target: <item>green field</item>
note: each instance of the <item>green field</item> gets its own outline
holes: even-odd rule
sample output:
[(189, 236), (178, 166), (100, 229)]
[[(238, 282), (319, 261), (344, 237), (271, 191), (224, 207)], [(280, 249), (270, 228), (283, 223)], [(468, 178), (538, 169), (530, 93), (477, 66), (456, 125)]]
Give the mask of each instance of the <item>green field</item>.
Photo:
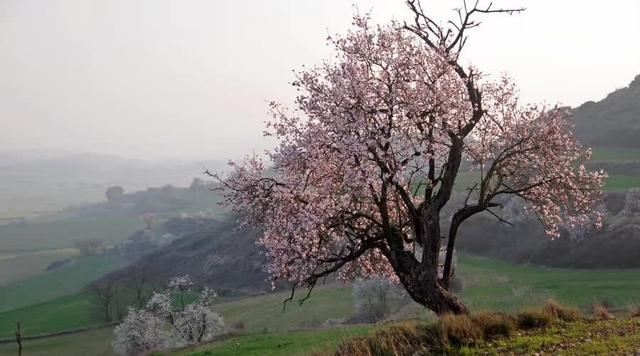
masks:
[[(611, 162), (616, 163), (636, 163), (640, 164), (640, 150), (636, 149), (612, 148), (594, 148), (591, 163)], [(604, 190), (610, 192), (622, 191), (636, 187), (640, 187), (640, 176), (628, 175), (619, 175), (611, 174), (607, 180), (605, 185)], [(470, 187), (479, 180), (479, 171), (461, 171), (458, 176), (455, 188), (458, 192), (464, 191)]]
[[(477, 257), (460, 256), (458, 271), (465, 287), (460, 297), (474, 310), (496, 310), (513, 311), (524, 307), (542, 304), (547, 298), (554, 298), (564, 303), (586, 309), (591, 302), (605, 301), (617, 308), (625, 308), (628, 304), (640, 302), (640, 270), (575, 270), (520, 266)], [(337, 284), (331, 284), (317, 289), (309, 300), (300, 306), (292, 302), (283, 312), (281, 303), (289, 294), (284, 292), (238, 300), (222, 301), (215, 308), (224, 316), (227, 326), (243, 321), (246, 331), (253, 333), (266, 331), (273, 332), (319, 327), (328, 319), (346, 318), (354, 314), (350, 288)], [(100, 324), (101, 315), (97, 313), (89, 295), (75, 295), (60, 298), (34, 306), (0, 313), (0, 338), (9, 336), (15, 320), (22, 319), (30, 334), (48, 333)], [(418, 305), (411, 305), (402, 312), (405, 317), (429, 317)]]
[(637, 355), (640, 350), (640, 318), (624, 318), (616, 320), (594, 321), (587, 321), (554, 325), (548, 328), (541, 329), (530, 332), (517, 334), (509, 339), (503, 339), (487, 342), (483, 342), (473, 347), (465, 347), (460, 350), (460, 354), (465, 355), (532, 355), (536, 354), (543, 355)]
[[(214, 308), (223, 315), (227, 325), (232, 325), (238, 322), (243, 322), (248, 332), (281, 331), (296, 329), (318, 327), (328, 319), (345, 317), (354, 314), (349, 288), (333, 285), (317, 288), (312, 298), (302, 305), (295, 302), (288, 305), (283, 312), (282, 302), (290, 293), (277, 293), (256, 297), (232, 301), (222, 301)], [(32, 335), (44, 334), (87, 327), (102, 324), (102, 315), (96, 307), (92, 297), (86, 294), (77, 294), (54, 299), (37, 305), (3, 312), (0, 312), (0, 339), (10, 337), (12, 332), (14, 320), (23, 320), (28, 333)]]
[(0, 313), (0, 339), (12, 338), (15, 323), (18, 319), (23, 321), (25, 335), (38, 335), (52, 333), (69, 330), (74, 330), (102, 324), (101, 316), (99, 310), (96, 310), (92, 298), (83, 294), (77, 294), (73, 295), (61, 297), (51, 301), (23, 308), (7, 311)]
[(63, 296), (77, 293), (90, 282), (99, 277), (107, 273), (116, 269), (119, 265), (119, 261), (116, 257), (105, 255), (100, 256), (91, 256), (79, 257), (71, 265), (63, 267), (54, 271), (45, 272), (35, 277), (0, 287), (0, 311), (14, 309), (44, 302)]
[(0, 226), (0, 253), (5, 254), (16, 253), (28, 251), (37, 251), (73, 247), (76, 241), (84, 239), (101, 239), (107, 242), (116, 242), (124, 240), (134, 232), (144, 227), (144, 223), (141, 218), (130, 217), (126, 218), (98, 219), (75, 219), (27, 224), (12, 224)]
[(636, 187), (640, 187), (640, 176), (616, 175), (610, 175), (607, 180), (605, 184), (604, 190), (610, 192), (620, 191), (624, 191)]
[(285, 310), (283, 310), (283, 300), (289, 296), (288, 292), (271, 294), (263, 296), (235, 301), (223, 302), (218, 305), (216, 309), (224, 316), (227, 326), (239, 322), (244, 323), (246, 330), (251, 332), (266, 331), (279, 331), (319, 327), (328, 319), (336, 319), (348, 317), (355, 313), (351, 296), (351, 288), (338, 284), (332, 284), (315, 289), (311, 298), (301, 305), (295, 301), (304, 296), (304, 291), (299, 291), (293, 302), (288, 304)]
[[(636, 355), (640, 346), (640, 318), (625, 318), (617, 320), (591, 321), (587, 320), (571, 323), (557, 323), (547, 328), (536, 329), (525, 332), (519, 332), (509, 338), (502, 338), (479, 342), (474, 345), (448, 350), (457, 355), (572, 355)], [(375, 326), (357, 326), (311, 331), (295, 332), (284, 334), (256, 334), (235, 336), (195, 348), (164, 353), (159, 355), (207, 356), (250, 355), (332, 355), (343, 341), (354, 337), (367, 335), (377, 330), (386, 329), (388, 325), (377, 325)], [(407, 325), (413, 325), (410, 321)]]
[(0, 255), (0, 288), (13, 282), (23, 280), (41, 274), (53, 262), (69, 258), (78, 256), (80, 252), (75, 248), (66, 248), (64, 249), (59, 249), (30, 252), (18, 254), (12, 254)]
[[(618, 175), (610, 174), (605, 183), (604, 190), (606, 192), (613, 192), (624, 191), (636, 187), (640, 187), (640, 176), (624, 175)], [(460, 172), (456, 181), (455, 187), (455, 191), (460, 192), (466, 191), (476, 183), (479, 179), (479, 172)]]
[(178, 355), (203, 356), (207, 355), (226, 356), (243, 355), (250, 356), (273, 355), (307, 355), (315, 352), (325, 353), (329, 350), (335, 350), (342, 341), (354, 337), (368, 334), (374, 328), (370, 326), (348, 326), (321, 330), (307, 331), (296, 331), (287, 333), (257, 334), (239, 335), (206, 345), (190, 349), (165, 353), (167, 354)]
[[(111, 327), (107, 327), (74, 334), (64, 335), (56, 337), (33, 340), (24, 340), (23, 356), (84, 356), (90, 355), (95, 356), (110, 356), (114, 354), (111, 344), (113, 340), (113, 332)], [(4, 343), (0, 345), (0, 355), (17, 355), (17, 351), (15, 343)]]
[(640, 302), (640, 269), (612, 270), (581, 270), (520, 266), (484, 258), (460, 256), (458, 272), (463, 281), (464, 287), (461, 297), (474, 310), (494, 310), (513, 311), (524, 307), (542, 304), (547, 298), (554, 298), (565, 304), (583, 308), (593, 302), (605, 300), (618, 308), (624, 308), (630, 303)]
[(591, 160), (593, 162), (640, 162), (640, 150), (636, 149), (616, 148), (594, 148)]

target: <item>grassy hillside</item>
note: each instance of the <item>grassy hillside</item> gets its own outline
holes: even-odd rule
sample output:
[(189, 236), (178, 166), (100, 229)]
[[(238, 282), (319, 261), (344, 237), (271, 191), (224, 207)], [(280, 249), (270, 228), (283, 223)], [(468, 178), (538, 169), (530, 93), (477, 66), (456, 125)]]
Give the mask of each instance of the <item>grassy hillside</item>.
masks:
[(592, 162), (640, 162), (640, 149), (630, 148), (620, 148), (602, 147), (598, 147), (593, 149), (593, 153), (591, 159)]
[(459, 263), (458, 272), (463, 281), (464, 287), (461, 297), (473, 310), (494, 310), (511, 311), (533, 305), (538, 305), (551, 297), (565, 304), (580, 307), (586, 307), (592, 302), (605, 300), (616, 307), (623, 308), (629, 303), (640, 302), (640, 269), (608, 270), (579, 270), (523, 266), (506, 263), (484, 258), (461, 256)]
[(640, 148), (640, 143), (637, 139), (640, 135), (640, 100), (640, 74), (627, 87), (614, 91), (601, 101), (585, 103), (574, 110), (575, 118), (575, 131), (577, 135), (586, 146), (600, 147)]
[(311, 298), (301, 305), (295, 301), (304, 296), (304, 291), (300, 291), (295, 300), (283, 310), (283, 301), (290, 293), (276, 293), (263, 296), (220, 303), (216, 308), (225, 318), (225, 322), (229, 325), (239, 322), (243, 322), (247, 331), (251, 332), (268, 331), (281, 331), (294, 329), (309, 328), (321, 326), (326, 320), (344, 318), (350, 316), (355, 313), (351, 296), (351, 288), (340, 284), (335, 284), (317, 288)]
[[(465, 346), (457, 351), (462, 355), (517, 355), (541, 353), (557, 355), (634, 354), (640, 346), (640, 318), (599, 321), (584, 321), (576, 323), (562, 323), (546, 328), (516, 333), (510, 338), (505, 338), (479, 343), (473, 346)], [(387, 324), (377, 326), (353, 326), (282, 333), (253, 333), (241, 335), (231, 335), (211, 343), (192, 348), (156, 353), (158, 355), (222, 356), (239, 355), (257, 356), (262, 355), (332, 355), (340, 344), (352, 338), (369, 335), (378, 330), (386, 330)], [(111, 340), (113, 336), (111, 328), (104, 328), (55, 338), (25, 341), (25, 355), (66, 355), (71, 356), (92, 354), (101, 356), (112, 355)], [(15, 352), (15, 344), (0, 344), (0, 354), (11, 354)]]
[[(640, 345), (640, 318), (602, 321), (583, 321), (575, 323), (559, 323), (546, 328), (516, 333), (513, 337), (487, 341), (482, 341), (475, 345), (452, 350), (452, 354), (467, 355), (531, 355), (535, 354), (568, 355), (609, 355), (636, 354)], [(363, 326), (281, 334), (257, 334), (236, 336), (196, 348), (164, 353), (162, 354), (198, 356), (213, 355), (217, 356), (238, 355), (333, 355), (341, 342), (359, 336), (370, 335), (377, 330), (387, 330), (388, 326)]]
[(80, 252), (75, 248), (66, 248), (62, 249), (56, 249), (22, 253), (16, 254), (10, 254), (0, 255), (0, 288), (13, 282), (20, 281), (37, 275), (43, 273), (50, 264), (56, 261), (78, 256)]
[(531, 332), (518, 334), (511, 338), (482, 343), (476, 346), (463, 348), (460, 353), (464, 355), (513, 355), (536, 354), (563, 355), (637, 355), (640, 348), (640, 318), (602, 321), (586, 321), (573, 324), (562, 324)]
[[(89, 355), (96, 356), (112, 356), (114, 353), (111, 344), (113, 336), (113, 332), (111, 327), (108, 327), (75, 334), (65, 335), (51, 338), (32, 340), (24, 340), (23, 356), (85, 356)], [(15, 343), (5, 343), (0, 345), (0, 355), (17, 355), (17, 351)]]
[(54, 271), (46, 272), (35, 277), (4, 286), (0, 287), (0, 311), (14, 309), (45, 302), (59, 297), (78, 293), (83, 287), (96, 278), (116, 269), (120, 265), (116, 257), (104, 255), (102, 256), (89, 256), (77, 258), (71, 265), (63, 267)]
[(15, 325), (15, 321), (19, 320), (23, 321), (25, 335), (38, 335), (52, 333), (69, 330), (74, 330), (102, 324), (99, 312), (96, 312), (94, 308), (93, 299), (83, 293), (74, 295), (61, 297), (51, 301), (23, 308), (7, 311), (0, 313), (0, 339), (5, 339), (13, 337), (13, 332)]
[[(604, 163), (612, 169), (617, 167), (622, 164), (629, 165), (640, 165), (640, 149), (634, 148), (597, 147), (593, 149), (593, 155), (589, 165), (602, 166)], [(640, 187), (640, 175), (632, 175), (613, 172), (609, 172), (609, 177), (606, 182), (604, 190), (608, 192), (612, 192), (623, 191), (635, 187)], [(455, 188), (457, 192), (465, 191), (479, 180), (479, 171), (463, 171), (459, 173)]]
[[(511, 311), (540, 304), (552, 297), (566, 304), (585, 309), (593, 302), (604, 301), (621, 310), (631, 303), (640, 303), (640, 270), (578, 270), (517, 266), (482, 258), (461, 256), (458, 269), (465, 287), (460, 297), (474, 310), (494, 310)], [(274, 332), (321, 326), (326, 320), (349, 317), (354, 314), (350, 288), (337, 284), (319, 287), (309, 300), (300, 306), (294, 301), (283, 312), (282, 301), (289, 296), (287, 292), (277, 293), (237, 300), (221, 300), (216, 309), (224, 316), (227, 326), (243, 321), (246, 331), (253, 333), (265, 331)], [(22, 319), (31, 334), (52, 332), (100, 324), (101, 316), (94, 308), (91, 297), (86, 295), (76, 295), (56, 299), (39, 305), (0, 313), (0, 338), (10, 335), (15, 319)], [(403, 317), (430, 317), (421, 307), (414, 305), (403, 309)]]
[(607, 179), (605, 185), (604, 190), (608, 192), (624, 191), (628, 189), (636, 187), (640, 187), (640, 176), (620, 175), (610, 175)]
[[(318, 288), (312, 298), (302, 305), (295, 302), (289, 304), (283, 312), (283, 301), (290, 293), (277, 293), (245, 299), (226, 301), (222, 298), (215, 309), (223, 315), (227, 325), (232, 325), (238, 322), (243, 322), (248, 332), (279, 331), (317, 327), (328, 319), (345, 317), (354, 314), (349, 288), (333, 285)], [(77, 294), (58, 298), (36, 305), (8, 311), (0, 312), (0, 339), (11, 337), (15, 320), (23, 320), (29, 335), (43, 334), (76, 329), (102, 324), (102, 315), (96, 307), (93, 298), (87, 294)]]
[(306, 331), (299, 331), (286, 333), (256, 334), (233, 336), (220, 341), (194, 348), (183, 350), (163, 353), (159, 355), (180, 355), (203, 356), (208, 355), (225, 356), (244, 355), (248, 356), (277, 355), (308, 355), (314, 353), (326, 353), (337, 348), (340, 343), (350, 338), (369, 334), (373, 327), (369, 326), (350, 326), (322, 330)]

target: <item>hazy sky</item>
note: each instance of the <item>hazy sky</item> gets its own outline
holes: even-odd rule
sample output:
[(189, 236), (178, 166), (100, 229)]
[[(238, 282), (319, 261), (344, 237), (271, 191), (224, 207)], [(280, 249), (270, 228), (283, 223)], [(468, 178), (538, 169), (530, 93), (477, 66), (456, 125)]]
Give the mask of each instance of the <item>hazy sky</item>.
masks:
[[(131, 157), (152, 158), (226, 159), (261, 150), (270, 144), (261, 138), (267, 100), (289, 102), (293, 94), (288, 84), (293, 79), (291, 70), (318, 63), (328, 53), (324, 43), (328, 33), (342, 32), (349, 27), (355, 4), (361, 12), (372, 10), (374, 19), (379, 22), (405, 18), (407, 14), (402, 0), (247, 0), (243, 1), (141, 0), (0, 0), (0, 150), (56, 148), (117, 154)], [(640, 71), (640, 0), (495, 0), (494, 5), (525, 6), (529, 9), (522, 15), (491, 17), (471, 35), (465, 58), (486, 72), (510, 74), (519, 83), (522, 96), (527, 101), (561, 102), (575, 106), (587, 100), (599, 100), (612, 90), (626, 86)], [(453, 15), (449, 10), (460, 4), (459, 0), (423, 0), (423, 7), (433, 9), (440, 19)]]

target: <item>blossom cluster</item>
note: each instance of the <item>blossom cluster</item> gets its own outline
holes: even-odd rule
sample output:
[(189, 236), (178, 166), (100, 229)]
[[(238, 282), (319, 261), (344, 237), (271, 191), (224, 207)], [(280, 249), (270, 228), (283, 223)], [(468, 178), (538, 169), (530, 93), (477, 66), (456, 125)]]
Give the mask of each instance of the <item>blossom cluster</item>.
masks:
[[(212, 310), (213, 303), (216, 293), (208, 288), (204, 288), (194, 302), (188, 304), (184, 302), (185, 293), (193, 291), (193, 283), (188, 275), (171, 278), (169, 282), (167, 288), (152, 295), (145, 308), (138, 310), (130, 308), (127, 316), (114, 330), (116, 338), (114, 348), (117, 353), (123, 355), (131, 355), (146, 354), (152, 351), (185, 346), (209, 340), (224, 327), (223, 318), (219, 314)], [(179, 303), (179, 307), (174, 307), (175, 303)]]
[[(266, 154), (270, 169), (261, 157), (249, 157), (243, 162), (231, 162), (232, 172), (217, 179), (227, 203), (242, 214), (245, 223), (261, 226), (265, 233), (258, 243), (264, 247), (269, 260), (268, 271), (277, 279), (310, 285), (318, 278), (337, 271), (343, 279), (372, 275), (394, 277), (396, 273), (383, 252), (391, 249), (388, 231), (398, 231), (405, 249), (415, 249), (416, 215), (428, 209), (433, 202), (431, 193), (442, 189), (443, 176), (458, 173), (453, 148), (463, 142), (463, 154), (472, 166), (481, 172), (470, 194), (478, 206), (486, 207), (503, 194), (517, 195), (529, 202), (530, 209), (539, 215), (551, 236), (557, 235), (558, 228), (567, 218), (573, 225), (600, 218), (590, 210), (600, 199), (605, 173), (588, 171), (583, 164), (589, 155), (571, 134), (570, 113), (565, 108), (519, 105), (515, 85), (505, 78), (493, 83), (473, 68), (461, 77), (456, 54), (428, 46), (415, 35), (395, 23), (385, 26), (371, 26), (366, 18), (356, 16), (353, 30), (346, 35), (328, 38), (337, 55), (322, 65), (297, 73), (293, 85), (298, 91), (295, 111), (271, 102), (272, 120), (267, 123), (266, 134), (277, 138), (279, 146)], [(481, 95), (481, 101), (474, 105), (470, 95)], [(468, 88), (481, 88), (477, 93)]]

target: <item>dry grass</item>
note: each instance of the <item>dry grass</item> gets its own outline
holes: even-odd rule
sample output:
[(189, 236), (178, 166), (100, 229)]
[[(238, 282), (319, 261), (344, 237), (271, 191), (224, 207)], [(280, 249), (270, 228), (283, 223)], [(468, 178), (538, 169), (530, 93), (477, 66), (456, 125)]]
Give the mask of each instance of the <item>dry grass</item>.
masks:
[(504, 313), (481, 313), (474, 315), (445, 315), (436, 323), (425, 324), (420, 322), (407, 322), (386, 327), (376, 332), (371, 337), (357, 337), (342, 343), (336, 352), (336, 356), (410, 355), (415, 354), (441, 354), (452, 347), (469, 346), (485, 340), (493, 339), (502, 336), (510, 336), (515, 329), (515, 318)]
[(522, 311), (517, 314), (517, 324), (519, 328), (524, 329), (529, 329), (546, 327), (552, 324), (556, 316), (549, 311), (544, 308), (534, 308)]
[(516, 329), (516, 319), (512, 316), (506, 313), (490, 312), (483, 312), (472, 315), (474, 322), (482, 328), (483, 335), (484, 339), (489, 340), (501, 337), (510, 337)]
[(556, 318), (563, 321), (568, 322), (574, 322), (579, 321), (584, 319), (583, 314), (578, 309), (565, 306), (552, 299), (549, 299), (543, 309), (547, 312), (551, 314)]
[(440, 322), (442, 326), (446, 342), (450, 344), (458, 346), (463, 345), (471, 345), (483, 338), (483, 329), (468, 315), (446, 315), (440, 318)]
[(341, 344), (336, 352), (335, 356), (363, 356), (386, 355), (399, 355), (412, 354), (419, 351), (426, 352), (440, 350), (442, 349), (442, 342), (445, 338), (439, 324), (425, 325), (417, 323), (405, 323), (398, 325), (394, 325), (378, 331), (371, 337), (357, 337)]
[(633, 305), (629, 305), (628, 309), (629, 311), (629, 315), (634, 318), (640, 318), (640, 305), (634, 304)]
[(579, 310), (565, 306), (550, 299), (543, 307), (525, 310), (518, 313), (515, 317), (509, 314), (496, 312), (485, 312), (469, 315), (444, 315), (435, 323), (425, 324), (418, 321), (408, 322), (387, 327), (376, 332), (372, 336), (355, 338), (341, 344), (336, 355), (343, 356), (406, 355), (423, 354), (439, 354), (453, 352), (458, 348), (473, 347), (498, 338), (511, 338), (517, 329), (526, 330), (537, 328), (544, 328), (558, 322), (573, 323), (585, 319)]
[(594, 303), (592, 306), (593, 313), (594, 317), (598, 320), (607, 320), (614, 319), (613, 315), (611, 315), (608, 308), (602, 303)]

